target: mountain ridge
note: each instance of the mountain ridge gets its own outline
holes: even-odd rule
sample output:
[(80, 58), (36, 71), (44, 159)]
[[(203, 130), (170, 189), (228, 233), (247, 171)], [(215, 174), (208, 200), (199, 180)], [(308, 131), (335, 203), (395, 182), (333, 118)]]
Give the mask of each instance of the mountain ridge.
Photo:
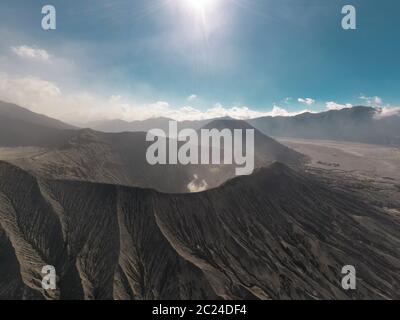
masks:
[(262, 132), (267, 135), (277, 137), (291, 137), (307, 139), (332, 140), (346, 141), (367, 143), (400, 146), (400, 116), (396, 115), (380, 118), (379, 119), (380, 111), (372, 107), (356, 106), (356, 107), (334, 110), (318, 113), (305, 113), (291, 117), (265, 117), (248, 120), (249, 123)]
[(77, 129), (77, 127), (71, 125), (47, 116), (42, 114), (36, 113), (12, 103), (5, 102), (0, 100), (0, 116), (9, 118), (10, 119), (20, 120), (37, 125), (39, 125), (50, 128), (63, 129)]

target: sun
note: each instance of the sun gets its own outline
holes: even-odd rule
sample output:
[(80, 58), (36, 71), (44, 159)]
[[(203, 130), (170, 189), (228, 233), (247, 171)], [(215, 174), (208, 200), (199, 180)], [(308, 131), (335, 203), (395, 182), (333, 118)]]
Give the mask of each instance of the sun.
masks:
[(183, 20), (187, 27), (193, 28), (192, 31), (187, 33), (192, 39), (203, 40), (204, 47), (209, 46), (209, 37), (216, 27), (223, 19), (223, 13), (219, 10), (225, 0), (178, 0), (179, 5), (178, 8), (182, 15)]
[(201, 11), (203, 11), (211, 7), (216, 0), (185, 0), (195, 9)]

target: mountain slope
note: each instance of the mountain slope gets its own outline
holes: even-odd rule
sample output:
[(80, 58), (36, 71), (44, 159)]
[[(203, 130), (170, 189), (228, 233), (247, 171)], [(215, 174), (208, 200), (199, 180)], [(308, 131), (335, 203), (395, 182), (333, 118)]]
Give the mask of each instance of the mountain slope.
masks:
[[(36, 297), (51, 299), (94, 299), (174, 299), (215, 297), (199, 271), (179, 257), (170, 247), (157, 228), (152, 213), (151, 192), (140, 190), (121, 188), (110, 185), (97, 185), (86, 183), (60, 182), (54, 181), (50, 183), (36, 179), (19, 169), (3, 163), (0, 169), (1, 180), (0, 185), (0, 235), (5, 233), (7, 237), (0, 237), (0, 246), (10, 248), (6, 238), (12, 243), (17, 260), (9, 253), (6, 257), (1, 250), (1, 260), (6, 267), (18, 264), (19, 273), (12, 275), (11, 283), (15, 283), (15, 287), (4, 290), (5, 285), (10, 286), (10, 282), (4, 283), (0, 279), (0, 298), (10, 298), (9, 292), (28, 291), (33, 291)], [(55, 265), (59, 279), (59, 290), (45, 292), (41, 287), (41, 267), (47, 264)]]
[[(400, 225), (398, 219), (372, 206), (350, 193), (330, 189), (314, 176), (295, 171), (279, 163), (258, 171), (252, 176), (237, 178), (216, 189), (196, 194), (175, 195), (163, 194), (150, 190), (89, 183), (38, 179), (20, 169), (5, 163), (0, 163), (0, 249), (0, 264), (18, 266), (18, 272), (9, 273), (7, 283), (0, 278), (0, 298), (21, 297), (23, 291), (31, 296), (52, 299), (64, 298), (111, 299), (213, 299), (217, 297), (228, 299), (238, 298), (283, 299), (357, 299), (400, 299)], [(55, 265), (59, 279), (59, 288), (53, 292), (44, 292), (40, 287), (40, 267), (44, 264)], [(351, 264), (357, 268), (357, 291), (344, 291), (340, 286), (342, 266)]]
[(16, 120), (20, 120), (24, 122), (49, 128), (64, 129), (76, 129), (76, 127), (43, 115), (35, 113), (14, 104), (4, 102), (0, 100), (0, 117), (4, 117), (10, 119)]
[[(236, 129), (240, 129), (243, 133), (246, 130), (254, 130), (254, 139), (255, 165), (259, 168), (268, 165), (275, 161), (278, 161), (290, 165), (298, 166), (304, 163), (307, 157), (281, 144), (258, 130), (245, 121), (230, 119), (219, 119), (210, 122), (201, 129), (216, 129), (220, 131), (228, 129), (232, 132)], [(243, 149), (246, 150), (246, 146), (245, 139), (243, 139)]]
[(22, 120), (9, 118), (0, 115), (0, 147), (24, 147), (28, 146), (45, 147), (53, 148), (62, 146), (65, 143), (74, 135), (74, 130), (63, 130), (47, 127), (37, 124), (27, 122)]
[(68, 132), (69, 137), (64, 137), (59, 133), (65, 133), (65, 131), (52, 135), (59, 138), (58, 145), (45, 148), (38, 148), (33, 150), (29, 147), (25, 150), (5, 149), (0, 157), (36, 175), (46, 178), (63, 179), (109, 183), (125, 185), (156, 188), (161, 191), (186, 192), (186, 187), (193, 179), (189, 167), (180, 166), (150, 165), (146, 159), (146, 151), (151, 143), (146, 141), (146, 133), (129, 133), (109, 134), (86, 129)]
[[(150, 165), (146, 158), (146, 153), (152, 142), (146, 141), (146, 133), (142, 132), (108, 133), (98, 132), (90, 129), (74, 130), (64, 130), (49, 128), (34, 124), (25, 123), (21, 124), (20, 120), (9, 120), (0, 116), (0, 124), (4, 124), (0, 129), (9, 132), (0, 136), (0, 147), (27, 147), (17, 149), (13, 148), (0, 149), (0, 158), (16, 165), (32, 173), (45, 178), (64, 179), (108, 183), (155, 189), (162, 192), (179, 193), (202, 190), (215, 187), (235, 176), (235, 165), (196, 165)], [(302, 155), (286, 147), (257, 131), (255, 138), (255, 163), (257, 168), (270, 164), (274, 161), (280, 161), (290, 165), (301, 165), (304, 159)], [(244, 125), (251, 127), (247, 123), (233, 120), (218, 120), (208, 126), (218, 126), (225, 123), (230, 125), (232, 130)]]
[(18, 147), (25, 146), (48, 147), (56, 147), (64, 144), (74, 133), (74, 127), (63, 123), (62, 122), (45, 116), (34, 113), (28, 110), (13, 104), (5, 103), (0, 101), (0, 147)]

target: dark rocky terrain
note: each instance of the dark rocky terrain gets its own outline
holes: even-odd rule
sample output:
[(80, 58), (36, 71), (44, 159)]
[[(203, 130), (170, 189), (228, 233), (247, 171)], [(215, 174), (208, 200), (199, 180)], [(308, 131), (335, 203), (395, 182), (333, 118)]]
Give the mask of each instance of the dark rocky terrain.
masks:
[[(238, 299), (400, 299), (400, 217), (383, 210), (348, 190), (332, 188), (316, 175), (298, 172), (280, 163), (259, 170), (251, 176), (236, 178), (220, 187), (203, 193), (175, 195), (158, 193), (152, 190), (94, 183), (41, 179), (7, 163), (0, 163), (0, 298), (67, 299), (200, 299), (208, 298)], [(41, 267), (47, 264), (55, 265), (58, 275), (58, 290), (45, 292), (41, 288)], [(357, 267), (357, 291), (344, 291), (341, 287), (341, 268), (348, 263)]]

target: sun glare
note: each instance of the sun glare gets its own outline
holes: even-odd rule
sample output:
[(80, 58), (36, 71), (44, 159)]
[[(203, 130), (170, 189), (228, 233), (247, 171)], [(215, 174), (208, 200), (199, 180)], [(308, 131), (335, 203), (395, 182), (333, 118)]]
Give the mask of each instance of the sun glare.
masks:
[(186, 0), (194, 9), (198, 10), (203, 11), (210, 7), (216, 0)]

